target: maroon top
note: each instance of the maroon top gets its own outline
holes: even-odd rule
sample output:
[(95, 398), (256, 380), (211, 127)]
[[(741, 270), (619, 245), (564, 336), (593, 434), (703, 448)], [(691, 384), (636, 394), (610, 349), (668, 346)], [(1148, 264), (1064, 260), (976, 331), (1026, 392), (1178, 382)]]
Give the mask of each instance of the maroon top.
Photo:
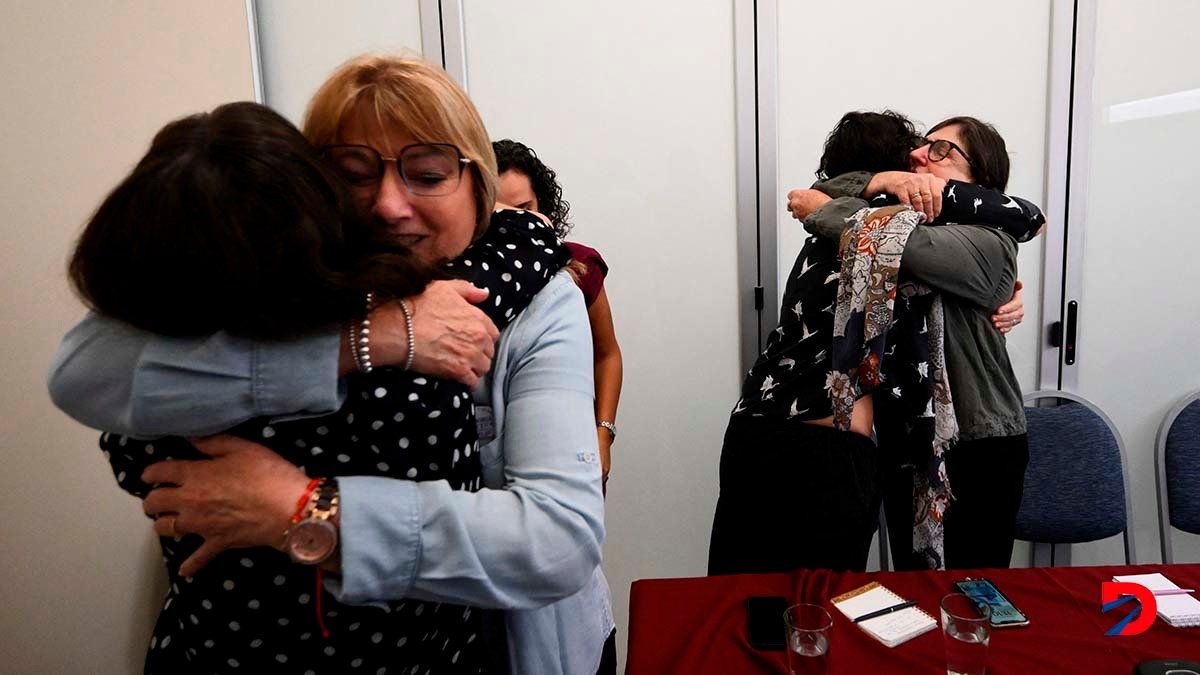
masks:
[(590, 307), (603, 289), (603, 284), (609, 268), (598, 251), (587, 246), (577, 243), (568, 241), (564, 242), (570, 253), (573, 260), (583, 263), (587, 269), (586, 273), (580, 278), (578, 284), (584, 296), (586, 306)]
[(748, 574), (686, 579), (637, 580), (631, 587), (627, 674), (786, 673), (784, 652), (755, 650), (746, 638), (746, 597), (781, 595), (789, 602), (819, 602), (827, 606), (834, 622), (829, 653), (830, 675), (873, 673), (931, 673), (945, 670), (945, 653), (939, 628), (890, 649), (870, 637), (828, 604), (829, 598), (876, 580), (937, 618), (939, 598), (951, 591), (953, 582), (969, 576), (989, 578), (1030, 620), (1029, 626), (992, 630), (986, 672), (1004, 675), (1058, 673), (1087, 673), (1093, 675), (1128, 675), (1140, 661), (1165, 658), (1200, 660), (1200, 636), (1195, 628), (1174, 628), (1159, 618), (1143, 635), (1106, 637), (1105, 632), (1124, 617), (1125, 611), (1100, 612), (1101, 584), (1116, 575), (1160, 572), (1181, 587), (1200, 588), (1200, 564), (1152, 565), (1125, 567), (1076, 567), (864, 573), (803, 570), (788, 574)]

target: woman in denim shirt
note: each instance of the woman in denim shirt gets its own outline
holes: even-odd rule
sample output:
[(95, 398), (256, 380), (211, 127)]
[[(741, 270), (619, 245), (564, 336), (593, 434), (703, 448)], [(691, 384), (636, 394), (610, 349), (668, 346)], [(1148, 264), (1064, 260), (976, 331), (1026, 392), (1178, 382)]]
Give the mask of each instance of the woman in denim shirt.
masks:
[[(357, 604), (404, 597), (504, 609), (510, 668), (517, 673), (591, 673), (599, 666), (603, 641), (613, 628), (607, 585), (598, 567), (603, 536), (603, 505), (593, 419), (590, 331), (581, 295), (569, 277), (560, 272), (500, 336), (492, 369), (472, 394), (478, 414), (485, 489), (473, 493), (451, 491), (443, 481), (419, 482), (377, 477), (340, 477), (340, 547), (335, 556), (341, 577), (326, 584), (340, 601)], [(346, 357), (342, 326), (305, 340), (258, 344), (219, 334), (203, 339), (169, 338), (148, 334), (99, 316), (90, 316), (67, 336), (55, 360), (49, 384), (56, 403), (75, 418), (102, 429), (136, 435), (195, 435), (224, 429), (252, 417), (333, 412), (343, 396), (337, 378)], [(435, 117), (466, 145), (488, 144), (487, 135), (470, 101), (442, 72), (422, 62), (386, 57), (361, 57), (346, 64), (317, 92), (304, 131), (314, 145), (359, 145), (391, 157), (413, 143), (442, 141), (409, 136), (405, 120)], [(177, 502), (156, 501), (218, 547), (274, 546), (279, 536), (275, 521), (288, 516), (274, 495), (302, 493), (303, 474), (263, 447), (223, 436), (206, 444), (219, 458), (190, 464), (174, 493)], [(414, 196), (393, 161), (384, 161), (382, 175), (353, 176), (355, 166), (341, 166), (384, 237), (405, 244), (422, 262), (438, 263), (458, 256), (489, 222), (495, 191), (494, 165), (463, 173), (464, 190), (442, 197)], [(244, 476), (260, 476), (252, 486)]]

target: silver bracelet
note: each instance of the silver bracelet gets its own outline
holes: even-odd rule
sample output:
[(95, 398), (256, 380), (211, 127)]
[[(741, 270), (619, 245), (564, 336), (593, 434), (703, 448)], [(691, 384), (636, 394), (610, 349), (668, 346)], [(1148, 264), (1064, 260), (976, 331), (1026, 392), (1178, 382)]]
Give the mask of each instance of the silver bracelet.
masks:
[(354, 361), (360, 372), (369, 373), (373, 370), (370, 353), (370, 313), (374, 306), (374, 295), (371, 291), (366, 296), (366, 312), (358, 327), (357, 334), (352, 323), (351, 328), (352, 348), (354, 355)]
[(406, 370), (411, 370), (415, 357), (415, 339), (412, 316), (410, 309), (407, 303), (404, 299), (400, 299), (399, 304), (405, 319), (407, 335), (407, 357), (403, 369)]
[(351, 321), (347, 326), (347, 330), (348, 342), (353, 363), (356, 371), (361, 373), (363, 369), (359, 356), (357, 347), (358, 343), (357, 322)]
[(617, 435), (617, 431), (615, 423), (611, 421), (606, 420), (602, 420), (597, 423), (597, 427), (606, 429), (609, 433), (611, 438), (614, 442)]

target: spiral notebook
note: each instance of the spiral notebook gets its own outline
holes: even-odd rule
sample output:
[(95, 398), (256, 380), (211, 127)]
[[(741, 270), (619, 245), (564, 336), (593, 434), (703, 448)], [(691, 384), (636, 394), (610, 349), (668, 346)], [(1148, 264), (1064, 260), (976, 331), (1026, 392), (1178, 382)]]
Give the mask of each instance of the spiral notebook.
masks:
[[(1156, 595), (1157, 613), (1158, 617), (1166, 621), (1173, 627), (1200, 627), (1200, 601), (1191, 594), (1179, 594), (1177, 595)], [(1138, 583), (1154, 592), (1181, 588), (1160, 573), (1147, 574), (1114, 576), (1114, 581)]]
[[(888, 647), (894, 647), (937, 627), (937, 621), (918, 606), (913, 606), (860, 622), (856, 625)], [(905, 600), (877, 582), (872, 582), (866, 585), (833, 598), (832, 602), (836, 608), (852, 621), (857, 617), (905, 602)]]

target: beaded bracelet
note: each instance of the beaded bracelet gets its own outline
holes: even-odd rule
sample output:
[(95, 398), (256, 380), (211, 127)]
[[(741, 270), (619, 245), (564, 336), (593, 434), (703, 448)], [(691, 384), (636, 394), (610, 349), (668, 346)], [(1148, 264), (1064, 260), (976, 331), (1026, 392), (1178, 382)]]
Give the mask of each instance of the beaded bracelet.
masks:
[(366, 311), (362, 320), (357, 325), (352, 322), (349, 327), (349, 335), (352, 358), (358, 371), (364, 373), (370, 373), (373, 369), (370, 353), (370, 313), (374, 307), (374, 295), (371, 291), (366, 296)]
[(400, 299), (399, 304), (405, 319), (407, 338), (407, 357), (403, 369), (406, 370), (411, 370), (415, 357), (415, 339), (412, 316), (408, 304), (404, 299)]

